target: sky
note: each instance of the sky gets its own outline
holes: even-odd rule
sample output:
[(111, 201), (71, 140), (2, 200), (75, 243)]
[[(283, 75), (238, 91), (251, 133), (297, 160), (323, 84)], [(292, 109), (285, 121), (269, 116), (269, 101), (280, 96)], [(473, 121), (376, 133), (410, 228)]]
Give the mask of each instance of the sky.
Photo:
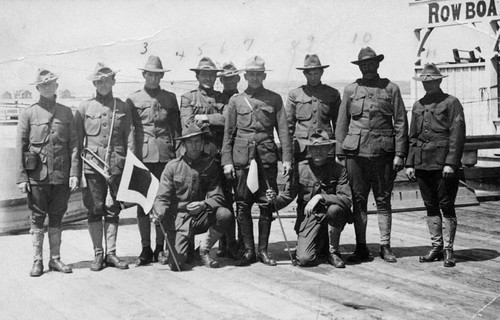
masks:
[(202, 56), (209, 56), (218, 64), (231, 60), (240, 68), (250, 56), (261, 55), (266, 62), (266, 67), (274, 71), (268, 72), (268, 80), (291, 81), (303, 79), (303, 74), (294, 68), (303, 65), (305, 53), (317, 53), (323, 64), (330, 64), (323, 78), (333, 80), (350, 80), (359, 77), (359, 69), (349, 61), (355, 60), (361, 47), (370, 46), (386, 57), (380, 70), (383, 75), (396, 80), (405, 80), (411, 76), (413, 55), (413, 32), (409, 24), (409, 2), (402, 0), (345, 0), (316, 1), (307, 0), (269, 1), (258, 0), (234, 1), (210, 0), (178, 1), (70, 1), (18, 1), (2, 0), (0, 17), (0, 91), (9, 90), (32, 83), (38, 67), (44, 67), (60, 75), (60, 87), (93, 88), (86, 78), (93, 70), (99, 60), (119, 71), (117, 81), (141, 81), (142, 77), (138, 68), (144, 66), (148, 55), (159, 55), (165, 68), (173, 70), (165, 75), (165, 79), (178, 81), (195, 79), (189, 68), (196, 67)]

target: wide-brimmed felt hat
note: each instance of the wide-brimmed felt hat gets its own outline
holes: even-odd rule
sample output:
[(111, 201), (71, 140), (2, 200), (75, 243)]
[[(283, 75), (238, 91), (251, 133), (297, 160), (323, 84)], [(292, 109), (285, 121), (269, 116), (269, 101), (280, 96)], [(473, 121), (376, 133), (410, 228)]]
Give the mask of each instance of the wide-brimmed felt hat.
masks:
[(418, 76), (412, 78), (415, 80), (424, 82), (427, 81), (431, 81), (441, 79), (446, 77), (449, 75), (443, 75), (435, 64), (431, 63), (432, 64), (426, 64), (422, 70), (421, 74)]
[(336, 140), (330, 139), (327, 132), (325, 130), (319, 129), (315, 129), (317, 130), (314, 130), (309, 139), (306, 145), (310, 147), (321, 146), (328, 146), (332, 145), (336, 143)]
[(218, 72), (223, 71), (222, 69), (217, 68), (217, 67), (213, 61), (208, 57), (203, 57), (199, 62), (198, 66), (196, 68), (192, 68), (189, 70), (194, 71), (202, 71), (202, 70)]
[(317, 54), (306, 54), (303, 67), (296, 67), (296, 69), (301, 70), (320, 69), (324, 69), (329, 67), (329, 65), (321, 65), (320, 59), (319, 58)]
[(182, 136), (175, 139), (176, 140), (183, 140), (197, 136), (202, 135), (204, 135), (208, 133), (208, 131), (202, 131), (202, 129), (195, 124), (191, 124), (188, 126), (183, 128), (182, 132)]
[(259, 56), (255, 55), (248, 59), (246, 62), (244, 71), (248, 72), (253, 71), (263, 71), (261, 72), (268, 71), (272, 71), (270, 70), (265, 68), (265, 62), (263, 58)]
[(34, 82), (30, 84), (34, 85), (38, 85), (50, 82), (50, 81), (54, 81), (58, 79), (58, 76), (47, 69), (41, 68), (39, 69), (38, 69), (36, 77)]
[(237, 69), (233, 62), (230, 61), (230, 62), (223, 63), (222, 70), (222, 71), (218, 73), (218, 76), (222, 78), (226, 78), (238, 75), (242, 72), (241, 71)]
[(96, 66), (94, 71), (91, 75), (87, 77), (88, 80), (95, 81), (101, 80), (114, 75), (121, 70), (113, 70), (102, 62), (98, 62)]
[(351, 61), (351, 63), (356, 64), (358, 65), (360, 62), (370, 60), (382, 61), (384, 59), (384, 55), (383, 54), (377, 55), (375, 51), (370, 47), (366, 47), (361, 49), (358, 55), (358, 60), (354, 61)]
[(140, 70), (157, 73), (161, 73), (168, 72), (171, 70), (163, 69), (162, 63), (159, 57), (157, 56), (152, 55), (148, 57), (146, 64), (143, 68), (137, 68)]

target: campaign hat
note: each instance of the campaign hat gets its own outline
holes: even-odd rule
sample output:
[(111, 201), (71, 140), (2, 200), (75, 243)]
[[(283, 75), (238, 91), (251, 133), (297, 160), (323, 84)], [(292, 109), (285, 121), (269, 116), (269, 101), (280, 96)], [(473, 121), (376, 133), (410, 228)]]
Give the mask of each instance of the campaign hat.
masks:
[(354, 61), (351, 61), (351, 63), (359, 65), (360, 62), (371, 60), (381, 61), (385, 58), (383, 54), (377, 55), (375, 51), (370, 47), (366, 47), (361, 49), (358, 55), (358, 60)]
[(272, 71), (270, 70), (265, 68), (265, 62), (263, 58), (259, 56), (255, 55), (248, 59), (246, 62), (244, 71), (248, 72), (253, 71), (262, 71), (260, 72), (268, 71)]
[(446, 77), (449, 75), (443, 75), (435, 64), (431, 63), (432, 64), (426, 64), (422, 70), (421, 74), (418, 76), (412, 78), (415, 80), (424, 82), (427, 81), (431, 81), (441, 79)]
[(195, 137), (200, 135), (204, 135), (208, 133), (208, 131), (204, 131), (195, 124), (191, 124), (182, 129), (182, 136), (175, 139), (176, 140), (185, 140), (189, 138)]
[(315, 129), (312, 133), (306, 145), (310, 147), (321, 146), (329, 146), (334, 144), (338, 141), (329, 138), (328, 134), (325, 130), (319, 129)]
[(217, 67), (213, 61), (208, 57), (203, 57), (199, 62), (198, 66), (189, 70), (194, 71), (202, 71), (202, 70), (218, 72), (223, 71), (222, 69), (217, 68)]
[(89, 76), (87, 78), (88, 80), (95, 81), (101, 80), (114, 75), (121, 70), (113, 70), (102, 62), (98, 62), (93, 73)]
[(322, 65), (319, 58), (317, 54), (306, 54), (303, 67), (298, 67), (295, 69), (302, 70), (320, 69), (324, 69), (329, 67), (329, 65)]
[(218, 73), (218, 76), (222, 78), (226, 78), (231, 77), (238, 75), (242, 72), (241, 71), (237, 69), (233, 62), (230, 61), (230, 62), (223, 63), (222, 70), (222, 71)]
[(157, 73), (161, 73), (168, 72), (171, 70), (163, 69), (162, 63), (159, 57), (157, 56), (152, 55), (150, 56), (149, 56), (145, 65), (143, 68), (137, 68), (140, 70)]
[(39, 69), (38, 69), (36, 77), (34, 82), (30, 84), (34, 85), (38, 85), (46, 83), (57, 80), (58, 78), (58, 76), (47, 69), (41, 68)]

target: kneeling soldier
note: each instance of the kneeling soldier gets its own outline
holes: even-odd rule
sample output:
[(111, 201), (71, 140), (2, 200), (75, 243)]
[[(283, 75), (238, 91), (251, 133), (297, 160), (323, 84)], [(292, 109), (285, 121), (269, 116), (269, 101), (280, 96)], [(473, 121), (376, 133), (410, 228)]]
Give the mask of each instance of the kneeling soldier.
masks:
[(174, 260), (174, 254), (181, 270), (188, 261), (189, 249), (190, 244), (193, 240), (194, 235), (207, 232), (200, 245), (200, 257), (206, 267), (216, 268), (220, 265), (209, 256), (210, 249), (218, 240), (221, 235), (230, 225), (232, 214), (228, 209), (222, 206), (224, 199), (220, 181), (220, 169), (214, 158), (203, 153), (204, 141), (204, 133), (197, 125), (191, 125), (183, 130), (183, 136), (177, 139), (182, 142), (186, 151), (181, 158), (170, 161), (166, 166), (162, 174), (159, 189), (154, 204), (153, 212), (156, 222), (165, 219), (164, 224), (167, 229), (169, 243), (173, 245), (173, 252), (169, 252), (168, 259), (171, 270), (179, 271)]
[[(278, 210), (286, 206), (295, 196), (294, 192), (297, 191), (297, 219), (295, 227), (298, 236), (296, 258), (300, 266), (311, 266), (316, 265), (320, 262), (323, 249), (328, 243), (322, 243), (327, 237), (323, 235), (328, 227), (329, 240), (328, 260), (335, 268), (346, 268), (339, 252), (339, 244), (341, 232), (347, 222), (353, 223), (351, 210), (352, 198), (345, 167), (337, 163), (331, 155), (335, 140), (330, 140), (327, 130), (317, 129), (311, 133), (310, 139), (305, 143), (311, 156), (307, 161), (300, 162), (298, 166), (298, 179), (294, 178), (291, 183), (299, 187), (292, 186), (284, 190), (275, 200), (276, 205)], [(267, 194), (269, 200), (274, 200), (273, 191), (268, 189)]]

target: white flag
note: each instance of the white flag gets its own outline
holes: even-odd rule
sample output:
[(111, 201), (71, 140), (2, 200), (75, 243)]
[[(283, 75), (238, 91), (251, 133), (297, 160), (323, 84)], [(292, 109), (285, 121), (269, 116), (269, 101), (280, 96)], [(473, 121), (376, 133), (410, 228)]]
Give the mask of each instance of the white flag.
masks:
[(150, 212), (159, 187), (159, 181), (133, 153), (129, 148), (127, 154), (124, 168), (116, 199), (124, 202), (135, 203), (141, 206), (146, 214)]
[(250, 163), (249, 169), (246, 181), (247, 186), (249, 190), (253, 193), (255, 193), (259, 188), (258, 171), (258, 167), (257, 163), (255, 159), (252, 159)]

